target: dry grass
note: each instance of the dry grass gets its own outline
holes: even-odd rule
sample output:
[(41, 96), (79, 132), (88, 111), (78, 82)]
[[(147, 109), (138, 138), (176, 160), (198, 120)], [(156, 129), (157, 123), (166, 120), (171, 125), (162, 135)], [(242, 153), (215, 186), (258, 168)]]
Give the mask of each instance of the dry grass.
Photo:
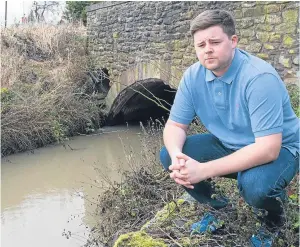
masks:
[(92, 65), (86, 53), (86, 31), (84, 27), (78, 26), (22, 26), (17, 28), (5, 29), (1, 31), (1, 115), (2, 119), (1, 148), (1, 154), (5, 155), (38, 147), (56, 141), (63, 141), (67, 136), (76, 134), (78, 132), (85, 133), (87, 126), (98, 128), (102, 121), (99, 106), (90, 95), (84, 95), (87, 78), (87, 72)]

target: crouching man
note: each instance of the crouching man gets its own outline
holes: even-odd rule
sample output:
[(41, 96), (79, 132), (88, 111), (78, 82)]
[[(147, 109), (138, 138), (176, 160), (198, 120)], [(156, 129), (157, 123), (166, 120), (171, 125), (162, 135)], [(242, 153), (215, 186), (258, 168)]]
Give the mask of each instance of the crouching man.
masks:
[[(165, 147), (161, 150), (160, 157), (164, 168), (171, 171), (170, 176), (175, 182), (185, 187), (186, 191), (200, 203), (207, 203), (216, 208), (226, 207), (226, 201), (219, 201), (211, 198), (212, 190), (210, 184), (207, 179), (219, 176), (235, 177), (241, 195), (247, 203), (255, 208), (267, 210), (268, 214), (264, 219), (268, 226), (279, 226), (282, 222), (282, 204), (277, 197), (284, 201), (286, 197), (285, 188), (290, 182), (298, 171), (299, 159), (299, 120), (292, 109), (289, 96), (285, 86), (275, 69), (268, 63), (242, 50), (237, 48), (238, 38), (235, 31), (235, 23), (230, 13), (222, 10), (206, 10), (199, 15), (191, 22), (190, 30), (193, 37), (195, 50), (199, 61), (188, 68), (185, 72), (179, 85), (169, 118), (164, 129), (164, 141)], [(210, 133), (186, 136), (186, 130), (196, 115)], [(266, 236), (254, 235), (251, 239), (252, 246), (271, 246), (273, 240)]]

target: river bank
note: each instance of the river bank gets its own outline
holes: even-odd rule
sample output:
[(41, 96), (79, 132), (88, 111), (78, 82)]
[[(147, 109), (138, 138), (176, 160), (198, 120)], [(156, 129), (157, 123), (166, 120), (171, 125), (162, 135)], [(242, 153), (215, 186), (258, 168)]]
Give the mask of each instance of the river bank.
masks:
[(88, 75), (94, 68), (93, 62), (89, 59), (86, 49), (87, 36), (85, 27), (72, 25), (52, 26), (23, 26), (1, 30), (1, 42), (2, 46), (1, 59), (1, 155), (5, 156), (9, 154), (30, 150), (56, 142), (60, 143), (75, 135), (92, 133), (103, 125), (105, 114), (103, 110), (103, 103), (94, 92), (93, 82)]
[[(211, 180), (216, 192), (215, 198), (225, 195), (229, 200), (229, 204), (224, 208), (217, 211), (207, 205), (199, 204), (184, 192), (184, 190), (169, 178), (169, 174), (162, 169), (158, 156), (159, 151), (162, 146), (162, 125), (156, 126), (152, 125), (144, 134), (141, 141), (142, 151), (140, 162), (135, 162), (136, 154), (130, 153), (127, 161), (132, 167), (129, 172), (124, 173), (124, 178), (121, 183), (111, 185), (105, 193), (97, 199), (97, 209), (93, 215), (99, 220), (90, 236), (90, 242), (85, 246), (96, 246), (95, 242), (101, 246), (128, 247), (126, 246), (144, 247), (207, 246), (248, 246), (250, 237), (262, 226), (254, 214), (254, 210), (242, 199), (237, 188), (236, 180), (223, 178), (215, 178)], [(281, 229), (280, 236), (276, 240), (275, 246), (281, 247), (286, 246), (299, 246), (299, 221), (298, 202), (299, 178), (298, 174), (287, 188), (289, 199), (284, 205), (285, 213), (285, 224)], [(191, 235), (191, 225), (201, 219), (206, 212), (213, 212), (225, 225), (215, 234)]]

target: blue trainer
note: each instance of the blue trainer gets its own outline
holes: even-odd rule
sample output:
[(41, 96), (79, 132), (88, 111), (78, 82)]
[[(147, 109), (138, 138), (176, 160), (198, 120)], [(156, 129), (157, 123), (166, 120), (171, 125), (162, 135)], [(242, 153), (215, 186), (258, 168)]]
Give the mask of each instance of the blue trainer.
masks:
[(224, 221), (219, 220), (214, 217), (211, 213), (206, 213), (200, 221), (193, 224), (192, 223), (191, 230), (191, 235), (197, 234), (201, 234), (207, 232), (213, 233), (214, 232), (218, 229), (222, 228), (224, 225)]
[(276, 234), (273, 236), (269, 233), (268, 233), (264, 230), (261, 228), (258, 233), (259, 234), (253, 235), (250, 239), (251, 247), (271, 247), (274, 240), (274, 237)]

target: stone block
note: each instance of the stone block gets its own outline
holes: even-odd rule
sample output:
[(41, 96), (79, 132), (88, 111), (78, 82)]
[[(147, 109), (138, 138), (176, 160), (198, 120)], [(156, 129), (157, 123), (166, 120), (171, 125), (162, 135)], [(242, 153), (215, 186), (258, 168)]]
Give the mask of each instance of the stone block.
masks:
[(294, 33), (296, 30), (296, 25), (292, 23), (282, 23), (280, 24), (276, 26), (275, 25), (275, 30), (276, 32), (285, 33)]
[(238, 24), (239, 27), (244, 29), (247, 28), (248, 28), (254, 25), (254, 20), (251, 18), (245, 18), (241, 20)]
[(290, 68), (291, 67), (291, 63), (290, 58), (287, 58), (282, 55), (279, 57), (279, 63), (281, 64), (286, 68)]
[(238, 19), (243, 17), (243, 14), (241, 10), (234, 10), (233, 14), (236, 19)]
[(240, 36), (243, 37), (253, 37), (255, 34), (254, 30), (248, 29), (244, 30), (240, 30)]
[(278, 15), (272, 14), (274, 15), (266, 15), (266, 20), (264, 21), (268, 24), (278, 24), (282, 22), (282, 20), (281, 16), (277, 14)]
[(255, 17), (260, 16), (264, 14), (263, 7), (261, 6), (257, 6), (253, 8), (246, 8), (242, 10), (243, 12), (243, 16), (246, 17)]
[(270, 34), (270, 36), (269, 41), (272, 42), (279, 42), (281, 39), (281, 35), (279, 34), (275, 34), (274, 33)]
[(289, 35), (284, 35), (283, 38), (283, 46), (287, 48), (289, 48), (293, 46), (293, 44), (297, 41), (294, 39)]
[(269, 40), (270, 34), (266, 32), (257, 32), (256, 35), (257, 38), (263, 43), (267, 42)]
[(248, 1), (244, 2), (243, 1), (242, 6), (244, 8), (255, 7), (256, 6), (256, 2), (246, 2)]
[(264, 15), (262, 16), (258, 16), (254, 18), (254, 23), (256, 24), (260, 23), (264, 23), (265, 21), (266, 16)]
[(268, 50), (274, 50), (275, 49), (273, 45), (269, 44), (264, 44), (264, 48)]
[(241, 38), (243, 39), (240, 39), (238, 43), (241, 44), (248, 45), (249, 44), (249, 40), (245, 38)]
[(290, 51), (289, 49), (289, 54), (295, 54), (297, 52), (295, 50), (291, 49)]
[(262, 46), (263, 45), (257, 42), (252, 42), (252, 43), (246, 46), (246, 50), (250, 52), (260, 52)]
[(275, 13), (280, 11), (280, 5), (276, 4), (272, 4), (264, 6), (264, 9), (265, 13), (269, 14), (270, 13)]
[(255, 55), (260, 58), (265, 60), (269, 58), (269, 55), (265, 53), (259, 53)]
[(293, 64), (298, 65), (299, 65), (299, 56), (296, 56), (293, 60)]
[(283, 19), (283, 21), (287, 23), (295, 23), (293, 24), (297, 23), (298, 17), (298, 9), (293, 10), (293, 9), (285, 11), (282, 13)]
[(273, 25), (259, 24), (257, 24), (256, 28), (258, 29), (256, 30), (265, 31), (272, 31), (273, 29)]

